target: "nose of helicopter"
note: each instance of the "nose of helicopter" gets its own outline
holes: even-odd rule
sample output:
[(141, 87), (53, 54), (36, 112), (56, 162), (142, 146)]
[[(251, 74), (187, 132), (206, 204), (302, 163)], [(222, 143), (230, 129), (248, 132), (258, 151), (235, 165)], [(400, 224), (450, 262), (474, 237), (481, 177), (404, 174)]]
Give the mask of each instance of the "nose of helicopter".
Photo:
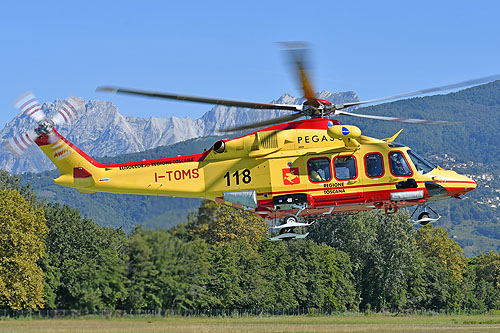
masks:
[(468, 177), (464, 176), (462, 176), (464, 179), (462, 183), (461, 192), (461, 194), (465, 194), (473, 190), (477, 187), (477, 183), (472, 179)]
[(472, 179), (466, 176), (462, 175), (450, 170), (446, 170), (443, 174), (432, 178), (440, 183), (438, 184), (442, 186), (447, 190), (449, 196), (457, 197), (465, 194), (475, 189), (477, 186), (476, 182)]

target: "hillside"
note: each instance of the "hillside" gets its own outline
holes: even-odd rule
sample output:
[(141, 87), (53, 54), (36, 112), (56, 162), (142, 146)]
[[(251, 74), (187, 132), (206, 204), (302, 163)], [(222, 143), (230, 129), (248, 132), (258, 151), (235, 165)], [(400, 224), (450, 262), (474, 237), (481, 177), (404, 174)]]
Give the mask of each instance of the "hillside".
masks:
[[(340, 118), (341, 122), (359, 126), (365, 135), (381, 138), (392, 136), (398, 129), (405, 128), (397, 140), (442, 166), (472, 176), (480, 186), (464, 200), (452, 199), (432, 205), (443, 216), (437, 224), (446, 228), (460, 244), (469, 256), (490, 250), (500, 251), (500, 226), (498, 222), (500, 215), (499, 183), (500, 163), (500, 80), (492, 83), (475, 87), (450, 94), (416, 98), (359, 109), (360, 113), (405, 117), (450, 120), (454, 120), (461, 123), (448, 126), (428, 126), (393, 123), (347, 117)], [(31, 181), (38, 194), (52, 200), (57, 200), (79, 209), (85, 214), (95, 219), (99, 224), (109, 226), (122, 226), (127, 232), (136, 223), (143, 223), (148, 227), (166, 227), (184, 220), (188, 211), (196, 209), (200, 201), (195, 199), (169, 198), (106, 194), (83, 195), (74, 190), (53, 185), (51, 178), (57, 177), (57, 172), (47, 172), (40, 174), (27, 174), (25, 178)], [(198, 153), (211, 146), (217, 140), (216, 136), (207, 138), (195, 139), (138, 153), (102, 158), (101, 162), (111, 163), (147, 159), (185, 154)]]

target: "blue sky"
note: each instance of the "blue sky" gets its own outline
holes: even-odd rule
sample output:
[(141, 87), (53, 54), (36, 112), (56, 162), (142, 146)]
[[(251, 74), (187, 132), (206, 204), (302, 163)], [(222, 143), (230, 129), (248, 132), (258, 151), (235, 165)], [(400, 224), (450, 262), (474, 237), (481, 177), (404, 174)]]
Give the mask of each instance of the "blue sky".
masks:
[(205, 105), (96, 93), (95, 88), (100, 85), (114, 85), (194, 95), (261, 102), (268, 102), (286, 92), (298, 95), (297, 85), (276, 42), (285, 41), (308, 41), (312, 47), (314, 89), (336, 91), (354, 90), (363, 99), (381, 97), (500, 73), (500, 1), (492, 1), (216, 1), (49, 1), (43, 1), (3, 1), (0, 5), (0, 81), (0, 123), (2, 127), (18, 113), (11, 104), (18, 96), (31, 89), (42, 102), (70, 96), (113, 101), (124, 115), (143, 117), (199, 117), (211, 107)]

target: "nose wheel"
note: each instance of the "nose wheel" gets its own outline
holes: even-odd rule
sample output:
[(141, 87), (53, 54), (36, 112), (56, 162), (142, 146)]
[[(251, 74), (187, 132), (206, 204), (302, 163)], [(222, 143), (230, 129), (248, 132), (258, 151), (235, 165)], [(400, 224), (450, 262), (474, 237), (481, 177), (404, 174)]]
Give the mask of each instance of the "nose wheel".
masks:
[(294, 215), (287, 215), (283, 220), (283, 224), (285, 225), (290, 224), (290, 225), (297, 224), (298, 222), (298, 218)]
[[(427, 225), (429, 223), (433, 223), (437, 221), (441, 218), (441, 216), (429, 206), (425, 203), (423, 206), (423, 211), (418, 215), (418, 219), (416, 220), (412, 220), (413, 224)], [(412, 218), (420, 207), (419, 205), (410, 216), (410, 221)], [(428, 209), (432, 212), (434, 217), (431, 217), (431, 214), (426, 210)]]

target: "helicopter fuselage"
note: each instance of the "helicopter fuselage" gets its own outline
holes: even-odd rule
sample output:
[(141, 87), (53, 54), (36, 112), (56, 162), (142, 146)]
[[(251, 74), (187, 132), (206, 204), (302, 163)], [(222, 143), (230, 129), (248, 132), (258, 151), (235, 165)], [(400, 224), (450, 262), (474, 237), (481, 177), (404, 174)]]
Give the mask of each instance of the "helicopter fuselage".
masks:
[(62, 173), (55, 181), (56, 184), (73, 187), (85, 193), (103, 192), (147, 195), (204, 198), (254, 212), (266, 219), (277, 219), (291, 214), (307, 218), (354, 213), (365, 210), (382, 209), (391, 214), (400, 207), (424, 204), (431, 201), (460, 196), (474, 189), (477, 185), (474, 181), (453, 171), (433, 166), (408, 148), (388, 140), (383, 140), (362, 136), (360, 130), (353, 126), (342, 126), (336, 120), (317, 118), (273, 126), (235, 139), (219, 141), (211, 148), (200, 154), (116, 164), (101, 164), (92, 159), (56, 132), (61, 139), (54, 143), (49, 143), (43, 134), (35, 141)]

